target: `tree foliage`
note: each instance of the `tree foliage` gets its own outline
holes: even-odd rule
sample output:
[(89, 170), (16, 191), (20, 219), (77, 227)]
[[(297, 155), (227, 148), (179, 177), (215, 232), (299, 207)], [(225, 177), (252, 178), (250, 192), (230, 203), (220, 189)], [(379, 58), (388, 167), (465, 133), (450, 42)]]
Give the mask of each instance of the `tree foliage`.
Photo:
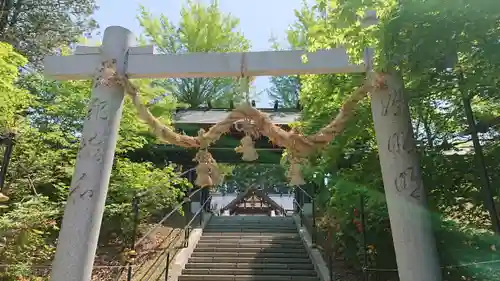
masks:
[[(0, 86), (2, 90), (0, 97), (0, 129), (0, 133), (12, 132), (16, 134), (14, 150), (7, 174), (7, 182), (4, 191), (11, 199), (2, 205), (0, 222), (1, 254), (0, 263), (12, 265), (0, 274), (1, 278), (8, 280), (33, 274), (31, 266), (48, 263), (53, 257), (57, 235), (73, 172), (91, 88), (90, 81), (74, 81), (60, 82), (45, 79), (40, 73), (32, 72), (19, 76), (18, 67), (26, 63), (27, 59), (14, 51), (11, 45), (2, 42), (0, 46), (0, 62), (2, 69), (0, 76)], [(132, 228), (132, 213), (131, 206), (132, 198), (138, 193), (144, 194), (141, 198), (141, 221), (146, 222), (155, 216), (164, 214), (165, 210), (177, 204), (190, 185), (187, 180), (179, 176), (179, 171), (175, 165), (156, 166), (147, 162), (135, 163), (126, 158), (127, 152), (142, 148), (145, 145), (155, 143), (156, 139), (149, 134), (146, 126), (137, 120), (137, 114), (130, 101), (126, 100), (124, 107), (115, 158), (115, 163), (111, 177), (100, 239), (100, 246), (111, 245), (119, 250), (130, 239)], [(145, 99), (150, 99), (165, 90), (151, 85), (151, 80), (136, 81), (141, 87)], [(167, 98), (149, 107), (152, 111), (161, 113), (176, 108), (172, 99)]]
[(2, 114), (0, 117), (0, 128), (2, 128), (4, 133), (7, 131), (11, 131), (15, 130), (16, 124), (20, 122), (20, 117), (24, 116), (24, 111), (31, 100), (31, 98), (26, 90), (20, 89), (14, 86), (14, 82), (16, 82), (19, 74), (18, 70), (18, 66), (27, 63), (26, 59), (14, 51), (11, 45), (4, 43), (0, 43), (0, 66), (2, 70), (0, 73), (0, 91), (3, 93), (0, 96), (0, 110)]
[[(463, 106), (463, 97), (471, 100), (475, 116), (484, 124), (490, 124), (497, 118), (498, 98), (498, 51), (498, 39), (500, 11), (492, 1), (485, 0), (467, 4), (447, 1), (389, 0), (355, 1), (328, 1), (318, 0), (296, 12), (297, 20), (287, 33), (290, 45), (312, 50), (345, 45), (355, 62), (361, 60), (364, 47), (371, 46), (376, 52), (376, 70), (396, 70), (401, 73), (410, 102), (414, 130), (423, 168), (424, 183), (429, 192), (431, 209), (435, 214), (437, 240), (442, 265), (480, 262), (497, 258), (494, 238), (489, 231), (491, 224), (483, 204), (482, 184), (478, 179), (480, 169), (471, 153), (471, 143)], [(370, 268), (396, 268), (385, 201), (369, 104), (364, 102), (344, 134), (336, 139), (305, 169), (311, 180), (314, 175), (329, 178), (327, 186), (319, 191), (317, 197), (323, 217), (324, 227), (334, 229), (337, 249), (351, 264), (360, 266), (363, 261), (359, 225), (360, 194), (364, 194), (367, 201), (365, 205), (369, 263)], [(305, 133), (315, 131), (331, 120), (343, 101), (365, 78), (361, 75), (337, 75), (301, 75), (300, 101), (304, 107), (303, 118), (299, 125)], [(489, 280), (500, 273), (495, 264), (480, 267), (468, 266), (446, 268), (443, 273), (446, 280)], [(480, 137), (486, 151), (487, 167), (491, 175), (497, 175), (498, 166), (498, 127), (483, 127)], [(379, 24), (367, 28), (360, 19), (367, 10), (376, 10), (379, 17)], [(394, 274), (378, 272), (378, 278), (396, 280)], [(489, 176), (493, 186), (498, 186), (498, 176)], [(497, 201), (498, 190), (493, 192)]]
[[(488, 214), (484, 206), (483, 183), (478, 180), (478, 169), (470, 144), (470, 123), (464, 114), (463, 101), (471, 102), (478, 124), (491, 184), (494, 188), (500, 184), (499, 100), (498, 96), (500, 63), (499, 36), (500, 6), (493, 0), (481, 0), (477, 2), (425, 0), (316, 0), (296, 11), (296, 21), (286, 32), (290, 49), (323, 49), (341, 45), (346, 46), (354, 62), (360, 62), (365, 46), (373, 46), (376, 55), (375, 66), (377, 70), (396, 71), (401, 74), (409, 100), (414, 130), (435, 227), (444, 280), (494, 280), (500, 277), (498, 267), (487, 261), (498, 260), (497, 243)], [(16, 132), (16, 142), (4, 192), (11, 198), (0, 206), (0, 263), (13, 265), (0, 273), (0, 279), (11, 280), (31, 274), (31, 265), (46, 264), (53, 256), (63, 208), (69, 189), (90, 91), (90, 81), (59, 82), (48, 80), (36, 71), (18, 71), (30, 61), (36, 67), (42, 56), (58, 51), (66, 54), (81, 34), (97, 26), (89, 17), (96, 7), (94, 1), (19, 1), (1, 1), (4, 12), (0, 18), (0, 36), (5, 43), (0, 43), (0, 133)], [(326, 250), (332, 248), (350, 265), (360, 269), (367, 255), (369, 269), (396, 268), (395, 257), (385, 199), (369, 102), (364, 101), (346, 130), (303, 168), (307, 179), (322, 187), (314, 193), (322, 230), (334, 240), (320, 240)], [(148, 132), (146, 126), (138, 121), (133, 106), (126, 100), (99, 244), (123, 247), (132, 232), (131, 200), (135, 194), (144, 192), (141, 202), (141, 222), (146, 222), (178, 202), (190, 186), (179, 174), (177, 166), (155, 161), (134, 162), (126, 156), (159, 143)], [(220, 12), (217, 1), (207, 4), (189, 0), (181, 10), (181, 20), (175, 25), (164, 16), (154, 17), (142, 6), (138, 18), (144, 32), (141, 42), (155, 44), (161, 53), (180, 54), (190, 52), (228, 52), (249, 50), (250, 44), (238, 30), (238, 19)], [(308, 134), (330, 122), (346, 97), (365, 79), (361, 74), (338, 74), (333, 75), (309, 75), (272, 78), (269, 95), (283, 106), (294, 107), (298, 98), (304, 108), (301, 120), (295, 125)], [(227, 106), (230, 98), (237, 101), (242, 98), (233, 79), (170, 79), (137, 81), (152, 112), (169, 124), (169, 113), (181, 103), (195, 107), (211, 102), (213, 106)], [(219, 188), (232, 193), (238, 187), (253, 184), (264, 184), (282, 193), (283, 167), (247, 166), (227, 168), (226, 183)], [(367, 10), (375, 10), (380, 18), (377, 25), (366, 27), (360, 19)], [(376, 273), (372, 280), (397, 280), (397, 273)], [(364, 198), (365, 225), (361, 221), (360, 195)], [(363, 229), (366, 233), (367, 249), (362, 248)], [(494, 199), (498, 203), (498, 190), (494, 189)]]
[(91, 17), (97, 7), (95, 0), (67, 0), (63, 1), (57, 0), (2, 0), (0, 3), (0, 8), (2, 12), (0, 16), (0, 41), (6, 42), (14, 46), (17, 51), (28, 58), (31, 63), (38, 67), (44, 55), (51, 54), (58, 50), (56, 48), (67, 46), (75, 42), (85, 33), (89, 33), (97, 28), (97, 23)]
[[(174, 24), (165, 15), (155, 17), (142, 5), (138, 19), (144, 31), (142, 41), (155, 45), (160, 53), (173, 54), (180, 54), (190, 52), (228, 52), (247, 51), (251, 45), (238, 30), (239, 20), (231, 15), (225, 14), (220, 11), (217, 1), (213, 1), (209, 4), (204, 4), (198, 1), (187, 1), (182, 8), (180, 13), (181, 17), (179, 24)], [(243, 98), (239, 92), (238, 83), (232, 78), (216, 78), (212, 79), (202, 78), (183, 78), (155, 82), (168, 89), (177, 100), (192, 107), (206, 106), (208, 101), (214, 106), (229, 107), (229, 99), (237, 103)]]
[(273, 77), (270, 79), (271, 83), (271, 88), (267, 90), (267, 94), (271, 100), (271, 105), (278, 101), (278, 107), (289, 108), (295, 108), (299, 100), (299, 95), (300, 87), (299, 78), (296, 76), (280, 76), (276, 77)]
[(252, 186), (257, 188), (261, 188), (269, 193), (288, 193), (289, 189), (287, 185), (287, 180), (285, 176), (285, 170), (281, 165), (275, 164), (246, 164), (242, 163), (230, 167), (232, 168), (230, 172), (228, 170), (224, 183), (216, 190), (223, 193), (237, 193), (243, 191)]

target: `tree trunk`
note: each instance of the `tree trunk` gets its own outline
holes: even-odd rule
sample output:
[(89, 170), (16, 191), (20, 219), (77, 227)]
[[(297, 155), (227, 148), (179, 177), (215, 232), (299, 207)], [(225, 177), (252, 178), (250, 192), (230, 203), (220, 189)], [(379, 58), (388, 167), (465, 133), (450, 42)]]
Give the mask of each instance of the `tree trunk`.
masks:
[(462, 99), (469, 129), (473, 144), (474, 150), (474, 157), (477, 162), (476, 170), (480, 173), (481, 185), (481, 192), (483, 196), (483, 201), (486, 208), (489, 214), (493, 229), (497, 234), (500, 234), (500, 224), (497, 211), (496, 206), (494, 199), (495, 193), (492, 189), (490, 182), (488, 173), (481, 144), (479, 139), (474, 116), (473, 111), (471, 105), (471, 99), (464, 94), (466, 93), (462, 93), (463, 97)]

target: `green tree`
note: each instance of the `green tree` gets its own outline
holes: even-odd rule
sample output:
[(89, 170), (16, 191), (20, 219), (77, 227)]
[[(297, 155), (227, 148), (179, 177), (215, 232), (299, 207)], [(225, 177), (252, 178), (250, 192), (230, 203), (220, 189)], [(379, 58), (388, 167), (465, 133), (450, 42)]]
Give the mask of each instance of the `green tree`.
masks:
[(54, 53), (59, 47), (63, 47), (76, 42), (85, 33), (89, 34), (97, 28), (97, 23), (91, 17), (97, 8), (96, 0), (68, 0), (64, 1), (54, 0), (2, 0), (0, 3), (0, 8), (2, 12), (0, 16), (0, 40), (9, 43), (15, 47), (15, 49), (28, 58), (31, 63), (37, 67), (41, 66), (43, 56)]
[[(140, 9), (139, 21), (144, 31), (143, 42), (154, 44), (160, 53), (173, 54), (180, 54), (190, 52), (232, 52), (247, 51), (251, 45), (238, 30), (239, 20), (230, 15), (225, 14), (221, 12), (217, 1), (212, 1), (209, 5), (196, 1), (187, 1), (181, 11), (181, 18), (178, 24), (173, 23), (165, 16), (154, 17), (143, 5)], [(238, 83), (232, 78), (216, 78), (212, 79), (202, 78), (185, 78), (183, 79), (170, 79), (166, 81), (156, 81), (170, 92), (179, 102), (195, 107), (211, 102), (213, 106), (228, 107), (230, 99), (237, 103), (243, 98), (239, 90)]]
[[(298, 12), (297, 23), (288, 33), (291, 43), (300, 38), (303, 45), (312, 50), (341, 45), (346, 46), (355, 63), (362, 58), (363, 49), (368, 46), (375, 47), (377, 71), (395, 69), (401, 73), (410, 102), (413, 122), (419, 150), (421, 154), (425, 185), (429, 189), (431, 210), (436, 211), (436, 226), (442, 265), (473, 262), (498, 257), (492, 249), (492, 236), (485, 230), (491, 227), (483, 205), (483, 198), (472, 157), (462, 146), (470, 143), (470, 139), (465, 133), (467, 126), (462, 101), (464, 94), (471, 100), (476, 116), (483, 120), (493, 120), (497, 113), (490, 108), (498, 107), (498, 76), (498, 54), (493, 51), (497, 45), (499, 11), (492, 1), (485, 0), (469, 5), (453, 5), (446, 1), (399, 1), (385, 0), (363, 1), (318, 1)], [(344, 260), (360, 265), (363, 252), (359, 233), (353, 220), (359, 222), (355, 209), (359, 209), (359, 194), (364, 193), (366, 198), (367, 241), (371, 246), (369, 253), (370, 267), (395, 268), (395, 264), (385, 203), (369, 104), (363, 103), (343, 135), (335, 139), (305, 170), (309, 176), (330, 174), (328, 184), (317, 195), (326, 222), (336, 230), (336, 244)], [(301, 125), (305, 132), (315, 131), (329, 121), (341, 105), (341, 101), (360, 84), (363, 77), (359, 75), (311, 75), (300, 77), (301, 85), (300, 99), (305, 108)], [(446, 279), (470, 278), (470, 280), (486, 280), (499, 273), (492, 265), (480, 269), (466, 268), (445, 270)], [(491, 175), (499, 169), (494, 161), (498, 161), (498, 141), (496, 129), (492, 128), (480, 136), (487, 152), (486, 156)], [(360, 17), (366, 10), (376, 10), (380, 21), (375, 27), (366, 27), (361, 24)], [(485, 249), (474, 254), (473, 246)], [(490, 177), (495, 187), (499, 177)], [(394, 276), (386, 275), (384, 279), (394, 280)], [(304, 18), (308, 24), (304, 29)]]
[(298, 76), (278, 76), (270, 78), (271, 85), (270, 89), (267, 89), (267, 94), (271, 100), (271, 106), (277, 101), (279, 107), (288, 108), (295, 108), (299, 100), (300, 83)]
[(0, 134), (6, 133), (8, 131), (15, 131), (18, 124), (22, 119), (25, 114), (26, 107), (32, 101), (31, 97), (27, 91), (22, 89), (17, 88), (14, 84), (17, 80), (19, 74), (18, 67), (25, 64), (27, 62), (25, 58), (14, 51), (11, 45), (4, 43), (0, 43), (0, 66), (3, 72), (0, 72), (0, 91), (3, 93), (0, 96), (0, 110), (2, 114), (0, 117)]
[[(0, 97), (0, 108), (4, 114), (0, 118), (0, 132), (16, 132), (16, 141), (4, 191), (11, 199), (2, 205), (0, 222), (1, 254), (0, 263), (16, 265), (8, 268), (1, 275), (9, 280), (33, 274), (30, 269), (32, 265), (43, 264), (52, 259), (63, 207), (67, 197), (72, 176), (81, 133), (91, 89), (90, 81), (75, 81), (59, 82), (46, 79), (41, 75), (35, 72), (23, 75), (18, 81), (18, 67), (26, 63), (27, 59), (15, 52), (9, 44), (4, 43), (0, 45), (0, 64), (3, 70), (0, 76), (0, 85), (3, 93)], [(137, 120), (137, 114), (128, 99), (125, 104), (115, 159), (115, 164), (110, 183), (100, 240), (100, 245), (112, 245), (117, 253), (128, 240), (132, 231), (131, 202), (135, 193), (144, 192), (141, 202), (141, 221), (145, 222), (177, 203), (189, 185), (185, 179), (179, 177), (178, 171), (174, 165), (158, 167), (146, 162), (134, 163), (126, 158), (127, 152), (157, 141), (147, 131), (147, 127)], [(144, 98), (149, 99), (165, 90), (149, 86), (151, 81), (136, 81), (141, 87)], [(168, 98), (150, 107), (153, 112), (161, 112), (174, 108), (175, 104)]]
[(232, 193), (242, 191), (251, 186), (255, 186), (263, 189), (270, 193), (287, 193), (288, 191), (285, 169), (278, 164), (250, 164), (240, 163), (242, 164), (235, 165), (231, 173), (225, 177), (225, 182), (218, 190), (227, 193)]
[[(280, 108), (295, 108), (299, 102), (300, 84), (300, 77), (297, 75), (292, 75), (290, 76), (274, 76), (269, 79), (271, 86), (266, 92), (270, 100), (270, 105), (274, 106), (277, 101)], [(281, 49), (278, 44), (275, 37), (271, 39), (272, 44), (273, 42), (272, 49), (275, 50), (279, 50)]]
[[(273, 105), (275, 101), (278, 101), (278, 106), (286, 108), (292, 108), (296, 107), (299, 100), (299, 95), (301, 88), (301, 83), (300, 76), (296, 75), (292, 75), (288, 76), (274, 76), (270, 78), (271, 88), (266, 90), (266, 91)], [(309, 27), (315, 24), (316, 11), (310, 8), (307, 2), (303, 0), (303, 5), (300, 10), (295, 11), (297, 21), (290, 26), (290, 28), (286, 33), (289, 45), (288, 48), (293, 50), (298, 49), (298, 50), (307, 49), (308, 40), (307, 33)], [(279, 44), (277, 38), (273, 36), (270, 40), (272, 44), (271, 48), (274, 50), (279, 50), (283, 49)]]

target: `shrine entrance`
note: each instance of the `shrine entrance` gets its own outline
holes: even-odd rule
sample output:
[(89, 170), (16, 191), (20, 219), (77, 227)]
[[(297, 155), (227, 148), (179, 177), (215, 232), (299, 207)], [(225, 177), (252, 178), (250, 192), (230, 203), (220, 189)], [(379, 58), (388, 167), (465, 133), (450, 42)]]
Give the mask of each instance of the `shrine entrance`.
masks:
[(233, 200), (228, 204), (221, 209), (221, 214), (238, 215), (259, 215), (278, 216), (282, 216), (285, 212), (283, 207), (269, 197), (265, 192), (254, 187), (251, 187), (242, 192)]
[[(276, 146), (286, 149), (287, 176), (290, 186), (306, 185), (301, 165), (315, 157), (344, 130), (358, 103), (370, 93), (373, 120), (385, 190), (400, 278), (405, 281), (440, 280), (439, 263), (429, 214), (425, 210), (426, 196), (423, 188), (417, 150), (412, 134), (410, 113), (404, 93), (403, 80), (391, 65), (389, 73), (373, 72), (373, 49), (365, 48), (363, 58), (353, 59), (344, 47), (308, 52), (304, 50), (228, 53), (155, 54), (153, 46), (135, 47), (135, 36), (122, 26), (107, 27), (100, 47), (78, 47), (72, 56), (49, 56), (44, 61), (44, 73), (58, 80), (93, 80), (92, 95), (83, 128), (80, 147), (63, 219), (50, 280), (90, 281), (113, 163), (124, 99), (124, 91), (128, 95), (140, 118), (162, 142), (195, 151), (196, 173), (195, 185), (204, 189), (222, 184), (223, 179), (212, 153), (214, 144), (236, 124), (243, 136), (235, 152), (242, 154), (241, 160), (251, 162), (260, 158), (254, 142), (262, 136), (266, 137)], [(199, 130), (196, 136), (174, 131), (151, 113), (141, 98), (140, 89), (128, 79), (161, 78), (240, 77), (242, 92), (249, 97), (249, 77), (324, 74), (330, 73), (367, 73), (367, 78), (347, 99), (329, 123), (315, 133), (303, 134), (298, 127), (287, 131), (274, 123), (269, 116), (249, 103), (239, 105), (226, 114), (222, 121), (206, 129)], [(378, 19), (373, 11), (367, 11), (366, 16), (359, 20), (361, 24), (371, 25)], [(409, 142), (397, 141), (401, 138)]]
[[(203, 188), (197, 195), (192, 198), (190, 207), (186, 211), (194, 214), (205, 201), (210, 199), (210, 203), (206, 205), (206, 211), (213, 211), (221, 214), (230, 210), (230, 215), (261, 215), (268, 216), (272, 213), (278, 216), (284, 213), (282, 208), (293, 209), (293, 198), (277, 197), (289, 188), (284, 180), (283, 187), (269, 186), (266, 181), (258, 183), (248, 183), (240, 185), (229, 184), (222, 180), (220, 185), (216, 185), (211, 188)], [(142, 161), (146, 159), (160, 166), (165, 162), (172, 162), (181, 166), (186, 173), (186, 178), (192, 183), (193, 187), (188, 193), (192, 193), (197, 189), (196, 182), (197, 174), (195, 170), (196, 164), (193, 160), (198, 152), (197, 148), (188, 148), (168, 143), (159, 143), (136, 151), (128, 156), (135, 161)], [(187, 135), (195, 135), (201, 130), (209, 131), (212, 126), (224, 121), (233, 109), (230, 102), (226, 106), (214, 107), (202, 106), (188, 109), (178, 108), (173, 116), (171, 126), (175, 132), (182, 132)], [(226, 134), (220, 136), (218, 140), (206, 149), (219, 164), (232, 165), (236, 166), (248, 164), (235, 149), (246, 135), (240, 129), (241, 123), (237, 122), (230, 126)], [(261, 135), (253, 138), (253, 146), (258, 157), (252, 164), (263, 165), (279, 165), (284, 148), (272, 143), (268, 137)], [(273, 125), (285, 131), (291, 131), (290, 124), (297, 121), (300, 116), (300, 104), (293, 108), (276, 106), (272, 108), (254, 108), (265, 115)], [(222, 209), (229, 206), (234, 201), (244, 195), (254, 191), (255, 197), (254, 199), (247, 198), (235, 209)], [(155, 157), (149, 157), (152, 147), (155, 152)], [(260, 186), (257, 188), (247, 188), (247, 186)]]

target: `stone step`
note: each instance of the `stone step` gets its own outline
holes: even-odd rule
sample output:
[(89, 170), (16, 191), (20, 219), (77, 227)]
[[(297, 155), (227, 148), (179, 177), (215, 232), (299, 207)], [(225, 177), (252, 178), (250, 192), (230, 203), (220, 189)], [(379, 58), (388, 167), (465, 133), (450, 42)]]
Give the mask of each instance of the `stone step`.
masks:
[(274, 229), (278, 230), (283, 229), (293, 229), (297, 232), (297, 228), (293, 225), (268, 225), (256, 224), (248, 225), (244, 224), (224, 225), (223, 225), (210, 224), (205, 227), (205, 229), (229, 229), (234, 228), (255, 229)]
[(222, 241), (218, 243), (208, 242), (202, 241), (204, 242), (198, 242), (197, 248), (217, 248), (221, 249), (232, 248), (276, 248), (303, 249), (304, 247), (302, 243), (283, 243), (265, 242), (267, 243), (261, 242), (243, 242), (229, 243)]
[(214, 244), (233, 244), (231, 245), (240, 244), (269, 244), (276, 245), (276, 244), (280, 245), (301, 246), (302, 248), (303, 242), (298, 239), (261, 239), (257, 238), (253, 239), (222, 239), (219, 237), (217, 238), (212, 238), (200, 239), (197, 245)]
[(204, 231), (201, 239), (213, 238), (215, 237), (219, 239), (274, 239), (278, 240), (287, 239), (301, 239), (300, 235), (297, 232), (293, 233), (256, 233), (234, 232), (206, 232)]
[(208, 232), (212, 231), (219, 232), (232, 232), (230, 231), (237, 232), (242, 232), (240, 231), (249, 232), (287, 232), (285, 233), (293, 232), (297, 232), (297, 229), (294, 227), (277, 227), (273, 226), (267, 227), (258, 226), (254, 227), (248, 227), (243, 225), (240, 225), (236, 226), (224, 226), (218, 227), (206, 226), (203, 231), (208, 231)]
[(242, 245), (253, 244), (251, 245), (258, 244), (283, 245), (286, 246), (290, 245), (292, 247), (296, 246), (303, 245), (303, 241), (296, 239), (283, 239), (269, 240), (247, 239), (217, 239), (206, 239), (198, 241), (198, 245), (215, 244), (230, 244), (235, 245), (240, 244)]
[[(237, 257), (211, 256), (197, 257), (191, 256), (188, 261), (188, 264), (193, 263), (226, 263), (249, 264), (269, 264), (284, 263), (284, 258), (280, 257), (275, 258), (271, 257), (266, 258), (261, 256), (257, 257)], [(311, 262), (309, 258), (310, 257), (290, 258), (290, 257), (286, 259), (286, 265), (293, 264), (310, 264)]]
[(239, 221), (251, 222), (256, 221), (262, 221), (267, 222), (265, 221), (281, 222), (279, 221), (294, 222), (293, 217), (279, 217), (259, 216), (230, 216), (232, 217), (224, 216), (213, 216), (210, 221), (226, 221), (230, 222)]
[(268, 222), (272, 221), (273, 222), (292, 222), (294, 221), (293, 217), (274, 217), (264, 216), (258, 217), (254, 216), (250, 216), (242, 217), (244, 216), (237, 217), (213, 216), (211, 220), (212, 221), (216, 221), (237, 222), (253, 222), (257, 221)]
[(309, 260), (304, 260), (303, 263), (293, 263), (289, 264), (277, 263), (243, 263), (235, 262), (237, 263), (229, 262), (224, 263), (218, 262), (203, 263), (199, 262), (191, 262), (186, 264), (186, 269), (198, 268), (207, 269), (220, 269), (225, 268), (232, 269), (236, 268), (251, 269), (295, 269), (310, 270), (314, 270), (314, 266), (310, 262)]
[(286, 220), (280, 219), (276, 220), (266, 219), (243, 220), (239, 219), (235, 220), (214, 219), (213, 219), (213, 217), (210, 221), (210, 223), (229, 224), (254, 224), (258, 223), (271, 224), (271, 223), (276, 224), (293, 224), (296, 222), (292, 219), (288, 219)]
[(204, 243), (229, 244), (229, 243), (234, 244), (256, 244), (260, 243), (267, 244), (278, 244), (282, 245), (301, 244), (302, 246), (303, 242), (298, 238), (286, 238), (270, 239), (248, 238), (244, 237), (224, 238), (224, 236), (214, 236), (204, 239), (200, 239), (199, 243)]
[(291, 269), (271, 269), (263, 268), (259, 269), (243, 268), (223, 268), (219, 269), (207, 268), (203, 269), (199, 268), (193, 268), (191, 269), (186, 269), (182, 270), (182, 275), (255, 275), (260, 275), (293, 276), (310, 276), (314, 277), (317, 276), (315, 270)]
[(227, 223), (211, 222), (206, 226), (209, 227), (222, 227), (220, 228), (227, 227), (239, 227), (260, 228), (266, 228), (270, 227), (283, 228), (297, 228), (295, 224), (291, 224), (287, 223), (286, 224), (282, 223)]
[(193, 252), (210, 252), (215, 253), (224, 252), (228, 252), (251, 253), (301, 253), (305, 252), (305, 248), (289, 248), (277, 247), (269, 248), (265, 247), (261, 248), (239, 248), (235, 247), (231, 248), (215, 248), (217, 247), (206, 248), (196, 247)]
[(253, 233), (259, 235), (259, 234), (274, 233), (297, 233), (297, 229), (293, 228), (248, 228), (242, 227), (220, 228), (210, 228), (208, 227), (203, 229), (203, 233), (218, 233), (216, 232), (225, 233)]
[(178, 281), (201, 281), (199, 280), (208, 281), (319, 281), (320, 279), (315, 276), (285, 276), (263, 275), (203, 275), (182, 275), (178, 277)]
[(269, 229), (263, 228), (259, 228), (251, 229), (242, 227), (236, 228), (237, 227), (233, 228), (226, 228), (228, 229), (222, 228), (223, 229), (217, 228), (206, 228), (202, 231), (205, 233), (237, 233), (241, 232), (248, 233), (274, 233), (278, 232), (283, 233), (297, 233), (297, 229), (293, 228), (294, 229), (277, 229), (267, 228)]
[(222, 225), (281, 225), (288, 226), (295, 225), (295, 221), (292, 220), (288, 221), (229, 221), (213, 220), (214, 219), (210, 220), (209, 224)]
[(212, 220), (208, 223), (214, 225), (277, 225), (290, 226), (295, 225), (295, 223), (292, 219), (292, 221), (224, 221)]
[(305, 250), (302, 252), (292, 253), (286, 252), (288, 253), (276, 252), (203, 252), (195, 250), (190, 257), (212, 257), (216, 256), (223, 257), (229, 257), (233, 258), (233, 257), (256, 258), (282, 258), (284, 263), (286, 263), (286, 259), (305, 258), (309, 258), (308, 254)]
[(213, 217), (207, 226), (203, 229), (203, 234), (177, 281), (260, 281), (319, 281), (314, 267), (304, 246), (292, 217), (242, 217)]

